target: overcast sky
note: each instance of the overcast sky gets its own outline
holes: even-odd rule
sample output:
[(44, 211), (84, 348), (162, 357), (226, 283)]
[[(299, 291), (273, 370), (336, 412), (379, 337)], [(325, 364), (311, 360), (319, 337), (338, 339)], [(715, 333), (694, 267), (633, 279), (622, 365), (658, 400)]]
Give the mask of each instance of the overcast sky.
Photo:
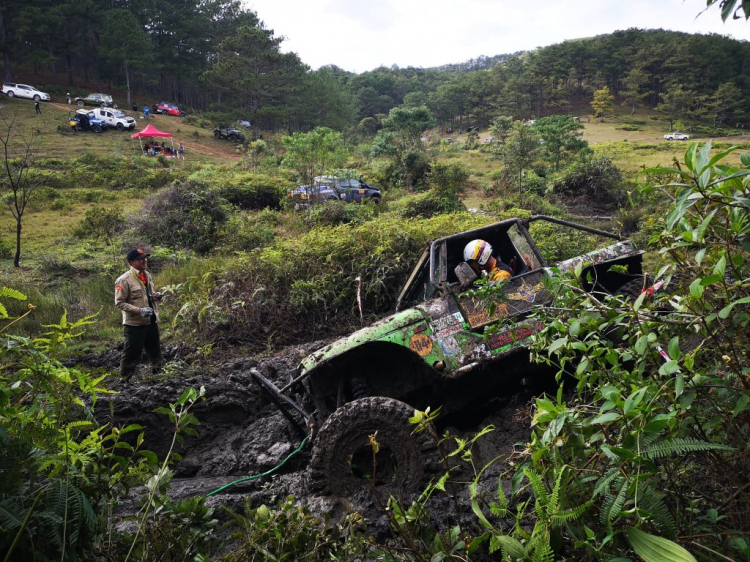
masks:
[(358, 73), (384, 65), (427, 67), (463, 62), (482, 55), (489, 56), (533, 49), (575, 38), (588, 37), (634, 27), (645, 29), (661, 28), (692, 33), (718, 33), (746, 40), (750, 40), (750, 24), (744, 20), (731, 20), (723, 24), (717, 6), (698, 16), (706, 6), (706, 0), (556, 0), (537, 2), (529, 0), (244, 0), (245, 5), (258, 13), (261, 20), (279, 36), (286, 36), (281, 50), (296, 52), (304, 62), (314, 69), (330, 64)]

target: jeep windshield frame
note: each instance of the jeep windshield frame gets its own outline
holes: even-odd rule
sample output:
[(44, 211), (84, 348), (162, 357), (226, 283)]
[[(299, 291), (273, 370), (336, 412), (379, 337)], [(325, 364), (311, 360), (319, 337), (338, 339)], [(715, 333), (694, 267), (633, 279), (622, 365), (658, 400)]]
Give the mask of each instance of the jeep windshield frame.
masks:
[[(504, 263), (510, 263), (514, 257), (518, 260), (522, 259), (521, 254), (531, 252), (532, 266), (530, 271), (546, 267), (546, 262), (530, 235), (522, 219), (514, 218), (439, 239), (432, 242), (430, 249), (430, 283), (439, 290), (445, 292), (449, 291), (449, 285), (458, 281), (453, 272), (455, 267), (463, 261), (463, 248), (470, 241), (476, 239), (484, 239), (493, 246), (495, 255), (500, 257)], [(521, 248), (514, 240), (520, 240), (525, 247)]]

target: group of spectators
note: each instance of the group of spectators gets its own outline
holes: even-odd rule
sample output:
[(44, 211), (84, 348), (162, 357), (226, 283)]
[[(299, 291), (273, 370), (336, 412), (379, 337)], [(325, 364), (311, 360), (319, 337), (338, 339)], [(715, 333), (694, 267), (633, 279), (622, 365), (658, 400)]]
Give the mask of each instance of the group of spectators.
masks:
[(184, 146), (181, 142), (176, 149), (170, 146), (166, 146), (164, 142), (160, 144), (156, 142), (152, 144), (148, 142), (143, 144), (144, 155), (150, 156), (163, 155), (166, 157), (175, 157), (184, 159)]

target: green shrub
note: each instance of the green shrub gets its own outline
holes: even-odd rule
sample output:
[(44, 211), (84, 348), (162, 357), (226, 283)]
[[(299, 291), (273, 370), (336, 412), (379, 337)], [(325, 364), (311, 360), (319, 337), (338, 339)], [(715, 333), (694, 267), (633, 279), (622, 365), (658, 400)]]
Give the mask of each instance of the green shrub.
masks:
[(248, 251), (265, 246), (275, 238), (276, 233), (275, 228), (279, 225), (280, 221), (278, 212), (268, 209), (255, 213), (234, 214), (230, 218), (225, 228), (227, 244), (231, 244), (232, 249), (243, 251)]
[(123, 231), (126, 224), (125, 218), (121, 211), (113, 208), (94, 207), (86, 211), (85, 215), (78, 227), (74, 233), (80, 237), (86, 237), (103, 238), (109, 246), (112, 242), (114, 236)]
[(202, 183), (239, 208), (260, 210), (266, 208), (277, 208), (289, 189), (294, 188), (294, 183), (286, 178), (257, 173), (211, 166), (190, 175), (188, 179)]
[(221, 238), (223, 227), (230, 215), (230, 209), (227, 202), (216, 193), (208, 190), (205, 185), (194, 182), (186, 182), (171, 187), (145, 200), (142, 213), (136, 216), (132, 222), (134, 230), (151, 243), (178, 249), (187, 249), (206, 254), (217, 245)]
[(581, 160), (576, 162), (560, 174), (553, 182), (553, 193), (559, 195), (568, 201), (577, 200), (593, 209), (614, 209), (621, 205), (626, 198), (626, 194), (623, 188), (623, 178), (621, 170), (612, 163), (611, 159), (605, 156)]
[(457, 195), (449, 193), (441, 194), (437, 192), (431, 191), (429, 192), (415, 195), (407, 198), (400, 202), (401, 214), (404, 218), (427, 218), (442, 214), (463, 211), (467, 210)]
[[(204, 340), (246, 344), (251, 349), (262, 350), (331, 335), (361, 324), (357, 307), (357, 275), (362, 277), (362, 307), (368, 317), (390, 311), (401, 285), (428, 240), (490, 223), (493, 219), (482, 215), (460, 213), (438, 216), (424, 220), (404, 220), (393, 214), (381, 214), (377, 221), (315, 228), (296, 237), (276, 238), (267, 245), (238, 259), (226, 273), (215, 273), (223, 280), (206, 285), (199, 279), (182, 283), (180, 301), (194, 304), (185, 307), (174, 323), (179, 330), (197, 326)], [(222, 290), (214, 290), (213, 285), (222, 286)]]
[(375, 203), (367, 202), (361, 204), (353, 203), (348, 203), (332, 200), (310, 207), (304, 216), (304, 222), (310, 226), (334, 226), (340, 224), (360, 224), (374, 219), (377, 215), (378, 211), (378, 207)]

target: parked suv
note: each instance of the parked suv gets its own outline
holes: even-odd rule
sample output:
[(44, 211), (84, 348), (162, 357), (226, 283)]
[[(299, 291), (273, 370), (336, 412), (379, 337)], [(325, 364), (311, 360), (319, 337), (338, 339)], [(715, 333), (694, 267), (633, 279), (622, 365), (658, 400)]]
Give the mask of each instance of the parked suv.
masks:
[(109, 126), (117, 128), (118, 131), (131, 130), (135, 128), (136, 122), (134, 118), (121, 111), (110, 108), (98, 108), (93, 111), (96, 117), (106, 122)]
[(34, 87), (29, 85), (7, 82), (5, 82), (2, 87), (2, 92), (10, 98), (16, 97), (32, 99), (36, 101), (50, 101), (50, 97), (47, 93), (39, 91)]
[(314, 178), (313, 186), (300, 186), (289, 192), (288, 196), (298, 203), (303, 204), (319, 203), (328, 200), (337, 200), (361, 203), (364, 199), (379, 203), (382, 197), (382, 192), (378, 187), (372, 186), (363, 181), (362, 176), (358, 179), (332, 176), (319, 176)]
[(677, 140), (684, 140), (686, 141), (690, 139), (689, 135), (681, 133), (682, 132), (672, 132), (664, 135), (664, 139), (672, 141)]
[[(434, 443), (423, 434), (414, 434), (408, 419), (418, 410), (442, 406), (443, 419), (464, 420), (497, 405), (500, 397), (514, 394), (530, 383), (537, 383), (547, 368), (530, 362), (527, 347), (531, 336), (545, 327), (528, 316), (538, 307), (554, 305), (554, 297), (543, 281), (551, 272), (528, 230), (532, 222), (543, 221), (618, 240), (614, 244), (554, 265), (561, 271), (576, 271), (586, 291), (602, 294), (639, 295), (643, 286), (642, 251), (613, 234), (550, 217), (538, 216), (527, 219), (516, 218), (438, 239), (426, 247), (398, 296), (395, 314), (326, 345), (303, 359), (281, 389), (256, 370), (251, 371), (254, 380), (302, 433), (310, 433), (314, 446), (310, 467), (310, 486), (344, 496), (375, 485), (393, 493), (418, 491), (434, 462)], [(478, 238), (492, 244), (492, 255), (513, 266), (514, 275), (499, 286), (502, 294), (490, 304), (471, 293), (478, 276), (464, 259), (464, 247)], [(376, 433), (380, 451), (377, 458), (377, 481), (373, 481), (371, 436)], [(492, 335), (485, 337), (485, 327), (493, 327)]]
[(182, 117), (186, 117), (186, 112), (180, 109), (177, 105), (161, 101), (153, 105), (153, 113), (158, 114), (168, 115)]
[(90, 93), (85, 96), (81, 97), (75, 97), (75, 103), (80, 106), (89, 105), (93, 105), (103, 107), (108, 107), (113, 105), (113, 99), (111, 95), (102, 93)]
[(105, 120), (97, 116), (93, 110), (86, 109), (82, 108), (77, 110), (73, 116), (78, 123), (78, 130), (85, 131), (91, 131), (95, 133), (100, 133), (108, 129), (108, 124)]
[(244, 134), (236, 128), (229, 126), (221, 126), (214, 129), (213, 133), (215, 139), (226, 139), (230, 140), (234, 142), (244, 142), (245, 138)]

